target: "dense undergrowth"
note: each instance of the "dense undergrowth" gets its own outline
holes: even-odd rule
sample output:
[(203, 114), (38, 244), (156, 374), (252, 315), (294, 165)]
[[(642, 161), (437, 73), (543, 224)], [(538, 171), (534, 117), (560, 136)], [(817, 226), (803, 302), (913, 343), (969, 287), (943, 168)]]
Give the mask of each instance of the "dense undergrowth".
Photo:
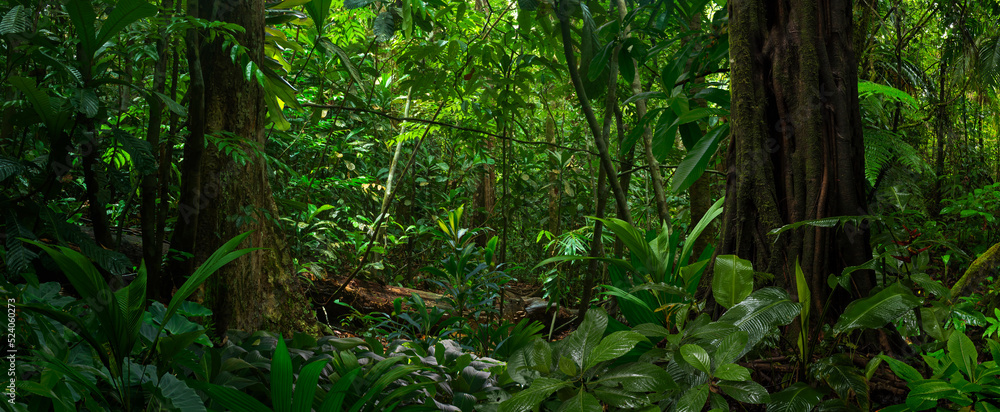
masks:
[[(2, 293), (8, 304), (2, 410), (357, 411), (420, 410), (472, 411), (739, 410), (796, 411), (1000, 411), (1000, 176), (995, 109), (1000, 57), (996, 2), (856, 2), (857, 43), (859, 128), (863, 132), (865, 208), (856, 215), (797, 222), (756, 236), (762, 243), (805, 230), (862, 231), (871, 259), (837, 273), (765, 273), (742, 256), (718, 253), (725, 187), (738, 165), (726, 164), (731, 116), (728, 1), (574, 2), (572, 15), (555, 16), (556, 1), (373, 0), (260, 1), (260, 27), (246, 28), (215, 15), (251, 1), (200, 0), (217, 14), (198, 17), (185, 1), (13, 0), (0, 10), (0, 200)], [(205, 291), (220, 272), (263, 251), (280, 253), (281, 270), (252, 273), (259, 278), (287, 278), (282, 291), (340, 289), (352, 278), (427, 292), (396, 299), (386, 313), (361, 311), (337, 293), (322, 297), (345, 308), (346, 317), (317, 316), (325, 336), (300, 331), (216, 330), (221, 314)], [(219, 128), (194, 142), (197, 48), (205, 58), (223, 56), (245, 77), (223, 96), (260, 92), (256, 139)], [(196, 249), (177, 251), (192, 208), (229, 199), (218, 192), (185, 204), (185, 179), (219, 177), (186, 172), (188, 159), (204, 155), (239, 172), (228, 177), (233, 196), (268, 200), (266, 209), (240, 204), (214, 216), (216, 228), (267, 228), (272, 249), (238, 247), (252, 235), (202, 236)], [(265, 34), (257, 62), (241, 39), (248, 32)], [(603, 112), (604, 135), (580, 115), (588, 105)], [(537, 316), (525, 317), (509, 309), (512, 301), (530, 297)], [(618, 181), (626, 201), (609, 207), (609, 181)], [(252, 165), (265, 189), (242, 193)], [(597, 143), (606, 139), (615, 167), (600, 164)], [(580, 72), (583, 93), (571, 86), (570, 69)], [(560, 44), (560, 17), (574, 26)], [(856, 287), (860, 275), (875, 280), (871, 289)], [(796, 119), (780, 119), (777, 129), (794, 129)], [(195, 270), (174, 268), (204, 257)], [(327, 309), (302, 303), (297, 312)]]

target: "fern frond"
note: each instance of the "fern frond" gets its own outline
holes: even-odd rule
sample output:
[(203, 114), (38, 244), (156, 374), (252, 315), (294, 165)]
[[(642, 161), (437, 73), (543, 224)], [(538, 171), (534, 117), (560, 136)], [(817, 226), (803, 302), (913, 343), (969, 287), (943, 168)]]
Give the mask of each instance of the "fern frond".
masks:
[(15, 6), (5, 14), (2, 20), (0, 20), (0, 35), (13, 34), (27, 32), (31, 31), (31, 24), (26, 10), (20, 5)]
[(919, 174), (930, 171), (930, 167), (919, 155), (915, 148), (903, 140), (901, 136), (888, 130), (865, 127), (864, 132), (865, 158), (865, 178), (874, 186), (880, 174), (887, 169), (897, 165)]
[(879, 94), (884, 96), (887, 98), (897, 100), (908, 104), (912, 107), (917, 107), (917, 101), (909, 94), (893, 87), (866, 81), (860, 81), (858, 84), (859, 97), (863, 99), (868, 96), (874, 94)]
[(25, 169), (24, 165), (23, 165), (16, 161), (8, 158), (0, 157), (0, 182), (5, 181), (9, 176), (17, 175), (23, 173)]

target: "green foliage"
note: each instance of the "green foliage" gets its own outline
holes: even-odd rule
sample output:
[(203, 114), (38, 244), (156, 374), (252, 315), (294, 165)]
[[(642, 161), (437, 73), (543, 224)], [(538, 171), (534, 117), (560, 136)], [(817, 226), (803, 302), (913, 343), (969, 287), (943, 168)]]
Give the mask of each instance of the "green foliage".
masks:
[(967, 407), (977, 410), (993, 410), (1000, 407), (1000, 371), (997, 367), (997, 363), (1000, 359), (1000, 345), (995, 341), (988, 341), (990, 350), (993, 354), (993, 360), (980, 363), (976, 345), (963, 333), (953, 333), (949, 339), (943, 355), (935, 356), (928, 354), (922, 356), (932, 375), (925, 379), (915, 368), (901, 361), (882, 355), (881, 359), (887, 362), (894, 373), (906, 382), (909, 389), (905, 404), (893, 406), (885, 409), (893, 411), (918, 411), (932, 409), (942, 410), (941, 406), (956, 409)]
[(840, 334), (860, 328), (879, 328), (892, 321), (921, 304), (922, 300), (912, 294), (910, 290), (897, 282), (888, 287), (866, 298), (855, 301), (848, 305), (833, 328), (833, 334)]
[[(143, 319), (150, 315), (146, 310), (146, 285), (145, 266), (141, 267), (135, 280), (124, 288), (113, 292), (91, 262), (74, 250), (60, 246), (52, 247), (36, 241), (29, 241), (50, 255), (66, 275), (89, 310), (83, 318), (43, 303), (21, 303), (18, 307), (46, 316), (68, 327), (92, 348), (107, 374), (101, 373), (101, 377), (115, 389), (114, 396), (126, 409), (136, 401), (130, 387), (152, 385), (163, 395), (188, 393), (173, 380), (133, 381), (132, 368), (143, 366), (135, 364)], [(156, 316), (159, 325), (147, 343), (151, 349), (148, 354), (158, 350), (161, 357), (173, 356), (201, 335), (202, 329), (176, 335), (160, 343), (159, 337), (190, 294), (224, 264), (256, 249), (235, 249), (249, 233), (244, 233), (226, 243), (204, 262), (179, 289), (164, 312)], [(52, 351), (40, 348), (34, 353), (67, 379), (87, 390), (89, 396), (109, 405), (110, 400), (104, 397), (94, 384), (94, 379), (83, 377), (77, 373)], [(176, 345), (178, 338), (188, 344)], [(67, 400), (52, 399), (60, 403)]]
[(608, 323), (607, 315), (601, 309), (591, 309), (579, 328), (562, 341), (552, 344), (537, 339), (530, 345), (519, 350), (508, 362), (505, 377), (524, 388), (500, 404), (501, 411), (520, 411), (537, 410), (540, 405), (575, 405), (583, 410), (599, 409), (601, 403), (617, 408), (638, 408), (651, 405), (659, 398), (659, 394), (674, 387), (672, 380), (661, 368), (647, 363), (630, 363), (616, 365), (614, 361), (646, 339), (641, 334), (631, 331), (618, 331), (604, 336)]

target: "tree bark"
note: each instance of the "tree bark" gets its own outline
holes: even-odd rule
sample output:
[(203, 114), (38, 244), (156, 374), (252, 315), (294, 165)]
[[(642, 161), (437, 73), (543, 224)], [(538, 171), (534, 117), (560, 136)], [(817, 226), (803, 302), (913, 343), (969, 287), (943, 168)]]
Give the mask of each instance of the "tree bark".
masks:
[[(789, 223), (835, 216), (865, 214), (862, 127), (857, 95), (857, 70), (852, 41), (852, 2), (848, 0), (811, 1), (783, 0), (737, 0), (729, 2), (732, 111), (732, 137), (728, 153), (729, 166), (721, 244), (716, 254), (734, 254), (752, 261), (756, 270), (774, 273), (778, 284), (794, 291), (794, 263), (799, 259), (812, 292), (815, 317), (821, 316), (823, 303), (830, 293), (826, 280), (830, 273), (840, 273), (844, 267), (860, 264), (872, 257), (866, 227), (817, 228), (808, 226), (782, 234), (776, 241), (768, 232)], [(856, 272), (853, 281), (855, 296), (865, 296), (874, 281), (872, 273)], [(827, 316), (837, 316), (838, 303)], [(837, 299), (845, 304), (851, 299)]]
[[(157, 204), (159, 197), (159, 173), (155, 172), (142, 177), (141, 188), (140, 213), (143, 244), (143, 259), (146, 269), (149, 297), (162, 302), (169, 300), (172, 287), (169, 283), (167, 278), (162, 275), (161, 267), (162, 255), (162, 241), (158, 242), (160, 236), (157, 227), (159, 213), (158, 209), (166, 206)], [(164, 29), (160, 29), (160, 38), (156, 44), (156, 48), (158, 59), (154, 66), (152, 90), (161, 94), (165, 89), (167, 64), (169, 57), (167, 45), (169, 40)], [(150, 144), (152, 152), (156, 154), (160, 154), (160, 131), (162, 123), (163, 105), (158, 98), (150, 98), (150, 111), (147, 128), (147, 140)], [(173, 0), (166, 0), (161, 3), (164, 10), (173, 10)]]
[[(242, 146), (250, 159), (242, 165), (213, 147), (206, 148), (201, 170), (202, 208), (197, 221), (196, 258), (200, 262), (225, 242), (240, 233), (252, 230), (253, 234), (240, 246), (262, 248), (225, 266), (209, 279), (206, 290), (206, 301), (214, 313), (215, 333), (219, 337), (229, 329), (256, 330), (264, 329), (285, 332), (315, 330), (315, 314), (293, 272), (292, 261), (284, 245), (284, 235), (276, 225), (277, 210), (267, 177), (265, 159), (256, 155), (251, 145), (263, 150), (266, 142), (265, 128), (266, 116), (264, 89), (255, 81), (248, 81), (221, 46), (221, 38), (205, 46), (201, 55), (205, 87), (205, 125), (207, 134), (230, 133), (247, 142)], [(264, 27), (265, 8), (263, 0), (203, 0), (199, 11), (208, 19), (240, 24), (246, 32), (235, 37), (249, 51), (251, 60), (263, 65)]]

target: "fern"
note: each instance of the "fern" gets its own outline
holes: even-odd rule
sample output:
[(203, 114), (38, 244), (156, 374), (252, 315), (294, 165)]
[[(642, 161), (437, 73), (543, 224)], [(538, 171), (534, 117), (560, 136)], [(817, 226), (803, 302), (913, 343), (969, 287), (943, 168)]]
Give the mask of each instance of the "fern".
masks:
[(7, 12), (0, 23), (0, 35), (13, 34), (27, 32), (31, 31), (31, 26), (27, 11), (21, 5), (17, 5)]
[(38, 255), (25, 248), (23, 242), (18, 238), (32, 239), (36, 239), (35, 235), (26, 227), (20, 222), (12, 211), (8, 210), (6, 214), (6, 263), (8, 273), (12, 275), (19, 274), (27, 267), (29, 262)]
[(863, 99), (873, 94), (879, 94), (891, 99), (906, 103), (913, 107), (918, 105), (916, 100), (912, 96), (905, 92), (890, 86), (883, 85), (867, 81), (859, 81), (858, 86), (859, 98)]
[(930, 167), (919, 156), (916, 149), (904, 141), (899, 134), (887, 130), (875, 128), (864, 128), (865, 156), (865, 177), (875, 187), (879, 175), (893, 166), (901, 166), (915, 173), (922, 173), (930, 171)]
[(150, 145), (147, 141), (136, 138), (129, 133), (115, 127), (113, 133), (119, 143), (128, 154), (134, 169), (140, 176), (148, 175), (156, 172), (157, 168), (157, 162)]
[(1000, 35), (989, 39), (981, 45), (979, 60), (980, 74), (986, 83), (996, 87), (1000, 86)]
[(25, 169), (23, 165), (18, 162), (8, 158), (0, 157), (0, 181), (6, 180), (9, 177), (23, 173)]

